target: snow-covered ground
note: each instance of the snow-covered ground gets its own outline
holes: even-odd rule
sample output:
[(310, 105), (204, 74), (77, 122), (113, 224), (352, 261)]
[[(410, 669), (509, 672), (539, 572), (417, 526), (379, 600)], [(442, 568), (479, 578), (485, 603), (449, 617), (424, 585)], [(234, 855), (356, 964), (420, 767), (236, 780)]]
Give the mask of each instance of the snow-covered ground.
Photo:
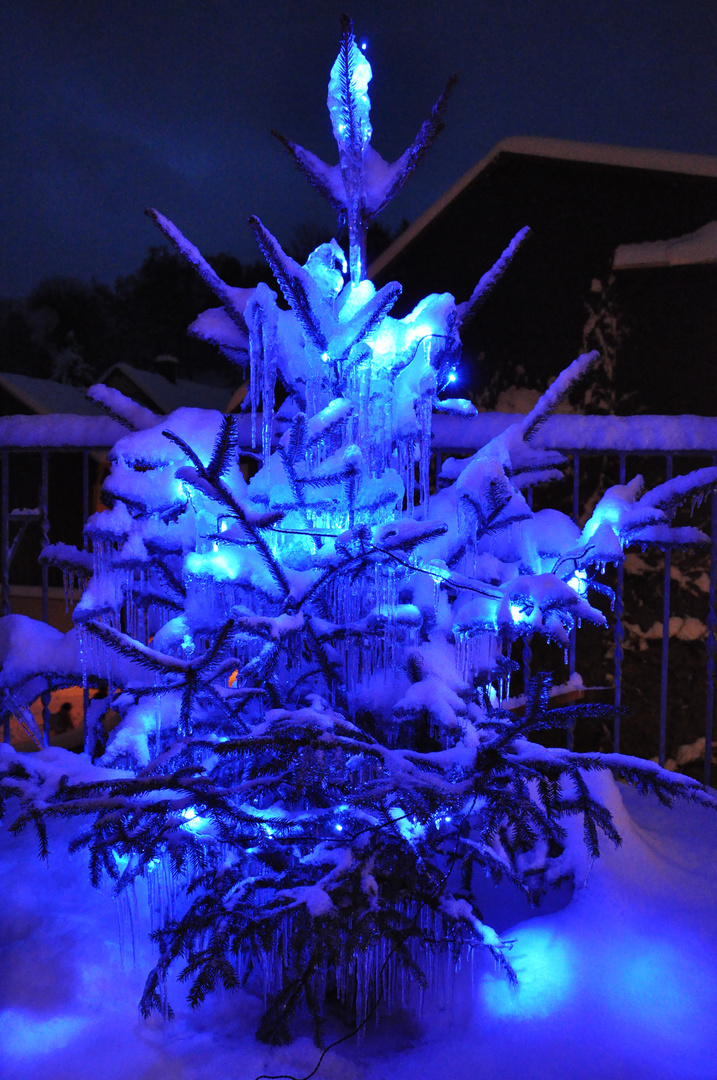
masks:
[[(353, 1039), (328, 1054), (318, 1074), (324, 1080), (407, 1080), (427, 1076), (442, 1080), (588, 1080), (716, 1080), (717, 1071), (717, 813), (685, 803), (671, 811), (609, 780), (601, 782), (625, 841), (618, 852), (607, 844), (566, 908), (526, 919), (503, 933), (516, 942), (511, 953), (521, 984), (514, 992), (486, 960), (458, 974), (450, 1003), (443, 997), (425, 1009), (423, 1018), (387, 1017), (358, 1044)], [(136, 967), (119, 952), (117, 908), (109, 893), (90, 888), (82, 856), (66, 856), (66, 839), (75, 826), (54, 825), (49, 867), (36, 858), (36, 839), (28, 833), (15, 840), (0, 826), (0, 1076), (5, 1080), (248, 1080), (263, 1074), (304, 1076), (313, 1070), (318, 1054), (308, 1037), (301, 1037), (290, 1047), (273, 1051), (257, 1043), (252, 1034), (260, 1003), (249, 994), (225, 995), (194, 1013), (182, 1006), (181, 987), (173, 988), (176, 1021), (139, 1021), (136, 1005), (151, 954), (148, 946)], [(520, 914), (510, 895), (496, 892), (487, 913), (503, 930)]]

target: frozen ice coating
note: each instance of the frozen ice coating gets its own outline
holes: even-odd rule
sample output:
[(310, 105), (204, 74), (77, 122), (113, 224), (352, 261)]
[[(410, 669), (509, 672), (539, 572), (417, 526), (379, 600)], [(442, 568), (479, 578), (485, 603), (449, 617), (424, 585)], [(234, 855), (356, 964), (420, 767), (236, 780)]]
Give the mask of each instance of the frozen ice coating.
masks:
[(369, 118), (370, 102), (368, 95), (368, 85), (372, 77), (371, 67), (364, 53), (360, 50), (351, 33), (339, 54), (331, 70), (329, 81), (327, 103), (334, 135), (340, 150), (347, 145), (352, 153), (355, 143), (363, 153), (371, 138), (372, 130)]
[[(138, 895), (147, 896), (157, 944), (140, 999), (142, 1013), (171, 1017), (178, 973), (195, 1007), (221, 989), (256, 994), (252, 1023), (261, 1042), (284, 1046), (309, 1018), (318, 1045), (325, 1037), (327, 1010), (360, 1027), (378, 1011), (418, 1005), (420, 984), (439, 986), (455, 966), (494, 961), (515, 998), (486, 977), (473, 999), (489, 1016), (503, 1015), (514, 999), (532, 1009), (530, 958), (513, 963), (509, 938), (484, 893), (501, 881), (534, 903), (564, 874), (580, 874), (626, 823), (612, 788), (592, 775), (609, 771), (668, 802), (679, 796), (712, 808), (716, 801), (697, 783), (639, 760), (543, 747), (531, 734), (613, 716), (606, 706), (555, 706), (554, 683), (575, 690), (583, 685), (564, 657), (582, 622), (607, 625), (594, 601), (604, 566), (622, 562), (627, 544), (670, 546), (709, 542), (699, 530), (674, 520), (675, 512), (716, 488), (717, 469), (703, 469), (644, 493), (640, 476), (606, 491), (582, 529), (557, 509), (532, 510), (530, 489), (562, 474), (562, 446), (579, 444), (595, 417), (553, 417), (560, 400), (594, 363), (595, 353), (578, 356), (525, 418), (474, 418), (486, 436), (433, 476), (433, 427), (450, 422), (442, 396), (460, 359), (460, 328), (505, 274), (525, 233), (518, 234), (464, 302), (432, 293), (401, 319), (393, 314), (401, 285), (375, 287), (365, 276), (362, 233), (373, 212), (391, 198), (440, 129), (444, 94), (405, 155), (390, 167), (369, 146), (369, 65), (344, 19), (339, 57), (331, 72), (329, 107), (339, 147), (338, 174), (295, 145), (286, 143), (303, 172), (347, 219), (348, 251), (336, 240), (320, 245), (301, 267), (258, 218), (250, 222), (279, 289), (231, 290), (169, 219), (154, 211), (155, 222), (210, 286), (222, 305), (200, 315), (191, 328), (249, 370), (245, 417), (185, 407), (161, 418), (107, 388), (94, 387), (92, 397), (119, 419), (102, 494), (105, 507), (86, 523), (87, 552), (51, 544), (42, 556), (84, 585), (70, 635), (13, 615), (0, 621), (0, 703), (39, 741), (29, 707), (45, 691), (80, 685), (94, 696), (86, 720), (86, 754), (63, 769), (61, 752), (0, 755), (0, 797), (15, 798), (11, 821), (36, 827), (44, 851), (46, 818), (79, 816), (94, 881), (110, 878), (136, 928)], [(554, 645), (555, 671), (527, 678), (518, 657), (539, 637)], [(558, 988), (561, 956), (534, 946)], [(636, 448), (653, 421), (642, 417), (624, 436)], [(703, 632), (687, 623), (676, 630), (684, 637)]]

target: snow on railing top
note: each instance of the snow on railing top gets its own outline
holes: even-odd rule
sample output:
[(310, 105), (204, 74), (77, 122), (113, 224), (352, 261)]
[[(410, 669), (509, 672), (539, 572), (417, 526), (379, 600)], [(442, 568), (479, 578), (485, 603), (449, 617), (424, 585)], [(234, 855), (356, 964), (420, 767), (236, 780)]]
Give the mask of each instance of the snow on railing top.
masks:
[[(708, 453), (717, 452), (717, 417), (652, 415), (621, 417), (614, 416), (561, 414), (550, 417), (532, 438), (536, 446), (551, 449), (637, 453), (702, 452)], [(471, 419), (437, 415), (432, 418), (433, 444), (435, 448), (472, 449), (480, 447), (515, 423), (525, 420), (523, 414), (481, 413)]]
[(127, 434), (127, 428), (108, 417), (70, 414), (49, 414), (45, 415), (20, 415), (0, 417), (0, 450), (21, 449), (27, 450), (38, 449), (71, 449), (78, 450), (110, 447), (120, 438)]
[[(717, 453), (717, 417), (688, 416), (617, 416), (562, 414), (550, 417), (533, 437), (539, 447), (590, 452), (661, 453), (678, 452)], [(0, 450), (21, 449), (76, 450), (111, 447), (128, 430), (110, 418), (62, 414), (57, 415), (0, 417)], [(432, 423), (434, 449), (467, 450), (477, 449), (515, 423), (524, 420), (523, 414), (497, 413), (478, 413), (470, 418), (434, 415)], [(238, 415), (239, 444), (249, 446), (251, 442), (251, 417)], [(157, 424), (164, 419), (158, 415)]]

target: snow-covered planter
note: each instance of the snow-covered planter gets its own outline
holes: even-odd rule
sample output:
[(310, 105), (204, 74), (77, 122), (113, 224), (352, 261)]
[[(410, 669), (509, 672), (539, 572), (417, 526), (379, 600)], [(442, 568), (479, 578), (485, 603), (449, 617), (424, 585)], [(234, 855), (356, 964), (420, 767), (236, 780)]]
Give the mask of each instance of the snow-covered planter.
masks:
[[(226, 286), (173, 224), (154, 211), (158, 225), (214, 288), (221, 305), (199, 317), (191, 329), (248, 369), (258, 471), (247, 481), (234, 416), (183, 408), (160, 421), (114, 392), (95, 387), (94, 396), (133, 430), (115, 444), (102, 498), (110, 508), (87, 521), (93, 560), (61, 550), (45, 554), (74, 574), (90, 576), (67, 636), (10, 618), (3, 627), (2, 706), (28, 718), (27, 706), (44, 687), (107, 681), (111, 694), (88, 717), (91, 725), (110, 704), (122, 718), (106, 745), (95, 744), (96, 769), (70, 781), (19, 756), (4, 772), (0, 792), (23, 801), (17, 827), (48, 814), (80, 815), (89, 822), (76, 844), (89, 847), (93, 878), (108, 874), (121, 891), (139, 875), (171, 870), (179, 898), (156, 932), (159, 960), (147, 981), (141, 1008), (169, 1011), (163, 984), (170, 965), (180, 964), (194, 1005), (219, 984), (232, 988), (259, 976), (267, 1002), (258, 1037), (285, 1043), (296, 1007), (309, 1009), (319, 1041), (327, 998), (337, 999), (360, 1026), (382, 1001), (400, 1000), (407, 982), (424, 983), (427, 967), (483, 947), (514, 977), (499, 935), (482, 920), (473, 889), (477, 876), (511, 880), (533, 898), (573, 869), (565, 850), (566, 820), (581, 815), (588, 851), (597, 856), (599, 831), (620, 842), (609, 812), (590, 791), (588, 772), (609, 769), (668, 800), (675, 794), (710, 802), (700, 786), (633, 758), (578, 754), (530, 742), (532, 731), (575, 724), (598, 707), (549, 708), (550, 677), (542, 674), (527, 687), (521, 710), (508, 711), (513, 643), (536, 634), (565, 646), (582, 620), (606, 624), (589, 597), (601, 567), (621, 560), (627, 543), (677, 544), (707, 537), (670, 523), (676, 506), (716, 486), (717, 469), (706, 469), (643, 494), (640, 477), (607, 492), (582, 530), (555, 510), (532, 511), (524, 493), (560, 473), (561, 455), (535, 447), (534, 433), (596, 359), (594, 352), (575, 359), (526, 417), (467, 459), (446, 461), (438, 491), (430, 492), (431, 423), (434, 410), (470, 412), (469, 403), (439, 400), (460, 351), (460, 331), (505, 269), (527, 230), (518, 235), (464, 303), (447, 294), (429, 296), (403, 319), (389, 314), (401, 290), (394, 282), (377, 291), (365, 275), (362, 238), (369, 220), (396, 193), (440, 128), (443, 96), (406, 154), (390, 166), (372, 149), (367, 88), (372, 73), (347, 21), (329, 85), (329, 106), (340, 162), (332, 168), (288, 142), (297, 163), (348, 224), (348, 262), (336, 241), (322, 245), (300, 267), (256, 218), (251, 224), (289, 307), (283, 309), (267, 284), (243, 291)], [(285, 399), (278, 414), (273, 406), (278, 381)]]

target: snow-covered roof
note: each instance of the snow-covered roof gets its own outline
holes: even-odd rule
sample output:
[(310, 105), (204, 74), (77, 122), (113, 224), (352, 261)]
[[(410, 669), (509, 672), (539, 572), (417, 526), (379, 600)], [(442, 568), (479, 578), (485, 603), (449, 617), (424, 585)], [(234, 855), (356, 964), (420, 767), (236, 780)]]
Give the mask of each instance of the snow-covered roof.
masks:
[(232, 394), (226, 388), (214, 386), (183, 379), (177, 379), (176, 383), (171, 382), (161, 374), (138, 369), (124, 363), (119, 363), (110, 368), (97, 381), (111, 385), (112, 374), (117, 370), (139, 388), (142, 392), (156, 407), (159, 414), (168, 414), (183, 406), (193, 406), (224, 411)]
[(471, 169), (450, 188), (390, 245), (369, 267), (368, 276), (374, 278), (447, 206), (490, 164), (501, 154), (508, 153), (627, 168), (648, 170), (717, 178), (717, 157), (648, 149), (529, 136), (513, 136), (501, 140)]
[(659, 241), (620, 245), (616, 250), (614, 260), (614, 269), (619, 270), (667, 266), (701, 264), (717, 262), (717, 221), (712, 221), (693, 232), (675, 238)]
[(84, 390), (74, 386), (62, 384), (52, 380), (35, 378), (18, 374), (0, 373), (0, 387), (17, 399), (23, 405), (39, 415), (49, 414), (100, 415), (100, 410), (86, 398)]

